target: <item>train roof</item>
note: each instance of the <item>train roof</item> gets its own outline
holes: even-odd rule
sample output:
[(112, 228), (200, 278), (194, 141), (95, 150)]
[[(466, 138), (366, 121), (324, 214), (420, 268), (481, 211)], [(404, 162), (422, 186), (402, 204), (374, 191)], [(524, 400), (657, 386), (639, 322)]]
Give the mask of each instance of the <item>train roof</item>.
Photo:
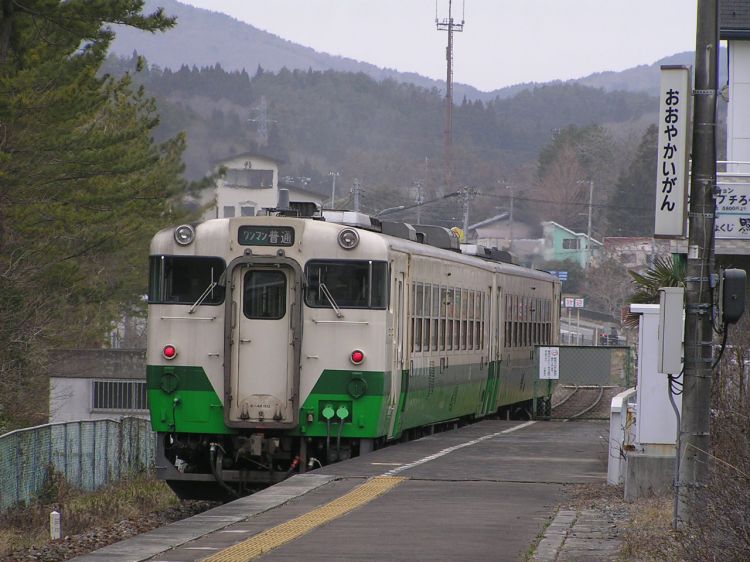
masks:
[[(315, 219), (356, 228), (376, 233), (391, 238), (391, 247), (398, 250), (426, 255), (474, 265), (482, 265), (495, 270), (559, 283), (559, 279), (545, 271), (527, 268), (512, 263), (512, 255), (506, 251), (474, 244), (461, 244), (458, 237), (451, 229), (433, 225), (417, 225), (392, 221), (384, 221), (360, 212), (345, 210), (321, 210), (318, 216), (309, 217)], [(295, 209), (295, 202), (290, 202), (290, 209)], [(304, 218), (304, 214), (296, 216)]]
[[(351, 227), (386, 238), (391, 249), (417, 255), (421, 255), (514, 275), (518, 275), (548, 281), (559, 282), (558, 278), (544, 271), (523, 267), (512, 263), (512, 255), (508, 252), (475, 244), (461, 244), (456, 234), (447, 228), (433, 225), (416, 225), (391, 221), (383, 221), (363, 213), (348, 210), (322, 211), (315, 204), (290, 202), (285, 209), (266, 209), (266, 216), (309, 221), (313, 223), (325, 223)], [(203, 223), (229, 223), (236, 220), (250, 221), (254, 217), (238, 217), (223, 219), (211, 219)]]

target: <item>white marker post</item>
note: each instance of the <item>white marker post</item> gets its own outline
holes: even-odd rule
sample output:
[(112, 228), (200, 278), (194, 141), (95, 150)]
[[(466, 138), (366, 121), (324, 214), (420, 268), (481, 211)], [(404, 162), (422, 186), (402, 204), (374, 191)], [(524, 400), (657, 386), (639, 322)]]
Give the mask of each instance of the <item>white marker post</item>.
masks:
[(52, 511), (50, 514), (50, 536), (51, 540), (59, 540), (61, 537), (61, 514), (57, 511)]

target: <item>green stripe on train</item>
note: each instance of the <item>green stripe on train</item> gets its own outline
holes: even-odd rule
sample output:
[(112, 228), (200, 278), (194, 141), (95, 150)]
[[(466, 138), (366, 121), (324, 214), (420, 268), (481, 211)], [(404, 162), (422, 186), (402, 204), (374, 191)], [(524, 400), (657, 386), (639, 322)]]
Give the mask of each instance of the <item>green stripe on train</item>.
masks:
[(223, 405), (210, 382), (203, 368), (192, 366), (147, 366), (147, 387), (152, 429), (159, 433), (174, 432), (220, 434), (230, 434), (235, 432), (225, 426)]
[[(314, 437), (339, 436), (349, 438), (375, 438), (384, 435), (387, 430), (387, 396), (390, 391), (390, 373), (337, 370), (324, 370), (300, 410), (300, 428), (293, 434)], [(326, 419), (326, 412), (334, 412), (329, 423)]]

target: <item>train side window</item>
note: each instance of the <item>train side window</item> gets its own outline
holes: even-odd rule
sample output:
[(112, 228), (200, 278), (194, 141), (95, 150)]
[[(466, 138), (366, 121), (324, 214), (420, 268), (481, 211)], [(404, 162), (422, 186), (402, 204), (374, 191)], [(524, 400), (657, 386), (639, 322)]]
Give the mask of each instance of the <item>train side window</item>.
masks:
[(514, 296), (514, 309), (516, 328), (514, 329), (515, 337), (515, 347), (522, 347), (523, 344), (522, 339), (522, 317), (521, 300), (519, 296)]
[(432, 288), (431, 284), (424, 284), (424, 295), (423, 308), (424, 312), (423, 325), (423, 352), (429, 352), (430, 348), (431, 326), (430, 313)]
[(454, 321), (453, 342), (453, 346), (454, 350), (460, 350), (460, 333), (461, 311), (461, 296), (462, 294), (461, 289), (455, 288), (454, 291), (455, 302), (454, 303)]
[(446, 329), (445, 337), (446, 349), (450, 351), (453, 349), (453, 298), (453, 288), (447, 288), (446, 291), (445, 323)]
[(245, 273), (243, 288), (243, 314), (250, 319), (259, 319), (274, 320), (283, 318), (286, 311), (286, 301), (287, 285), (286, 276), (282, 271), (260, 270), (252, 270)]
[(439, 329), (440, 309), (440, 294), (441, 289), (438, 285), (434, 285), (432, 292), (432, 308), (431, 312), (432, 332), (432, 351), (438, 351), (438, 341), (440, 337)]
[(413, 344), (415, 352), (421, 352), (422, 348), (422, 322), (423, 300), (423, 285), (420, 283), (415, 283), (414, 289), (415, 293), (414, 301), (415, 307)]
[(440, 290), (439, 310), (440, 324), (440, 338), (439, 342), (440, 350), (442, 351), (446, 350), (446, 342), (447, 336), (446, 332), (448, 304), (447, 289), (446, 287), (441, 287)]
[(465, 289), (462, 289), (462, 297), (461, 320), (461, 350), (467, 350), (467, 335), (468, 317), (468, 313), (469, 291)]
[(477, 339), (478, 339), (479, 343), (479, 348), (483, 350), (485, 349), (485, 329), (489, 324), (486, 317), (487, 315), (487, 311), (488, 295), (484, 292), (480, 294), (481, 298), (480, 305), (480, 327)]
[(467, 314), (467, 349), (472, 351), (473, 347), (473, 338), (475, 319), (474, 311), (475, 295), (475, 291), (469, 291), (468, 299)]
[(511, 320), (511, 300), (510, 295), (505, 295), (505, 347), (511, 347), (511, 337), (513, 330), (513, 324)]

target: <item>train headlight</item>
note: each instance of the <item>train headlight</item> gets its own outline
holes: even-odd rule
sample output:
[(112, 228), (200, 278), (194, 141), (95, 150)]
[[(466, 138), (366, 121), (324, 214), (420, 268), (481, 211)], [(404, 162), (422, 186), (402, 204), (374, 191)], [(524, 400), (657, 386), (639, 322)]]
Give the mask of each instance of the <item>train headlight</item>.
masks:
[(168, 360), (171, 360), (175, 358), (177, 354), (177, 350), (176, 349), (173, 345), (169, 344), (164, 346), (162, 353), (163, 357)]
[(190, 225), (185, 224), (177, 227), (174, 232), (174, 238), (176, 242), (180, 245), (184, 246), (188, 245), (192, 243), (195, 237), (195, 232), (194, 228)]
[(351, 352), (350, 358), (351, 362), (355, 365), (359, 365), (364, 361), (365, 357), (364, 353), (361, 350), (357, 349)]
[(341, 247), (348, 250), (354, 249), (358, 245), (359, 241), (359, 236), (356, 230), (350, 228), (346, 228), (339, 232), (338, 238), (338, 242)]

